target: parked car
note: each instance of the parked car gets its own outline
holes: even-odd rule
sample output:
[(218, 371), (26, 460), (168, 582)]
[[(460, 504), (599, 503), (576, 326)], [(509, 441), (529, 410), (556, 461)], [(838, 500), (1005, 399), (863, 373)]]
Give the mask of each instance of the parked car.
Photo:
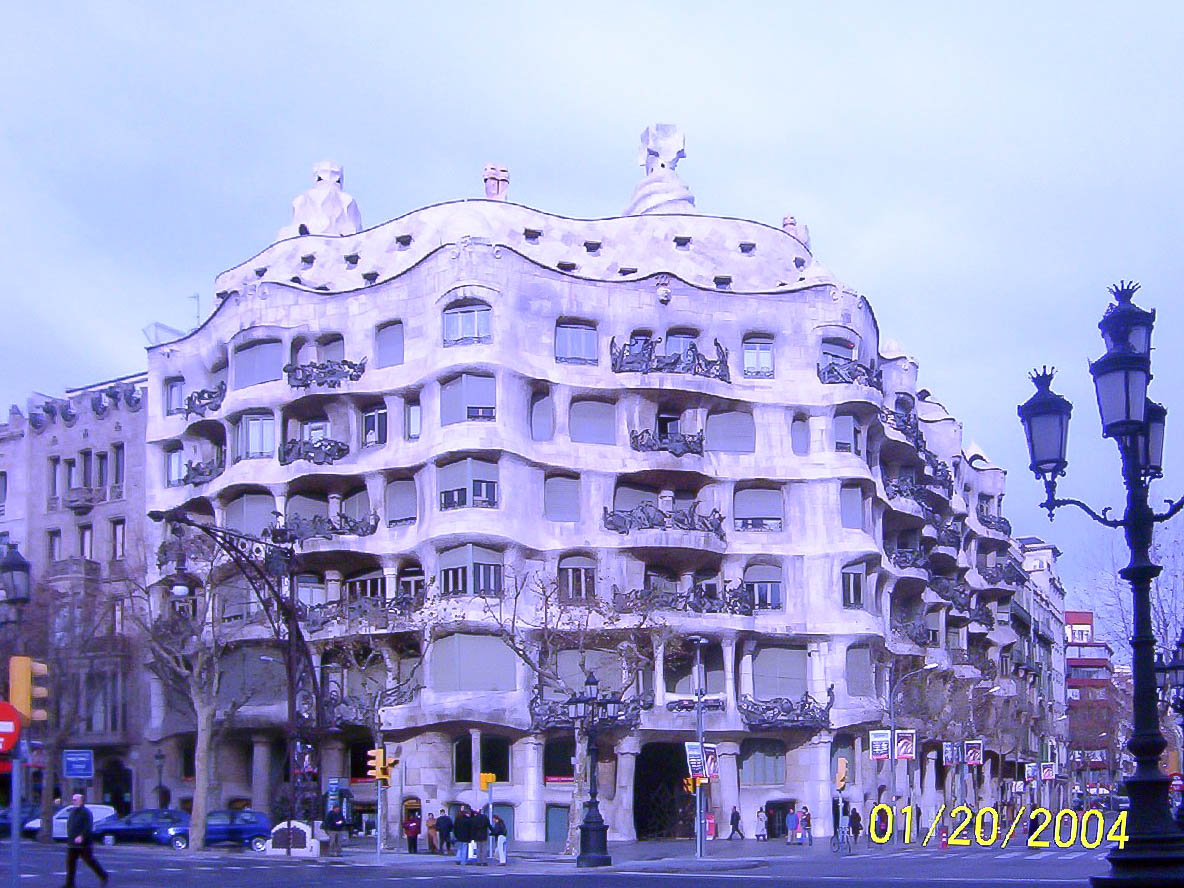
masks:
[[(240, 810), (213, 810), (207, 815), (205, 840), (207, 844), (230, 843), (248, 845), (257, 852), (263, 851), (270, 837), (271, 825), (267, 815), (258, 811), (244, 809)], [(185, 850), (189, 843), (189, 823), (157, 829), (153, 837), (158, 844), (171, 845), (176, 850)]]
[(148, 842), (153, 841), (158, 830), (176, 826), (189, 825), (189, 813), (175, 809), (145, 809), (133, 812), (123, 818), (110, 818), (95, 826), (94, 831), (95, 839), (106, 845), (127, 842)]
[[(19, 814), (19, 829), (23, 832), (26, 824), (31, 820), (38, 817), (39, 813), (39, 806), (29, 802), (24, 802), (21, 806)], [(6, 837), (10, 835), (10, 809), (6, 805), (0, 813), (0, 837)]]
[[(72, 806), (66, 806), (55, 813), (51, 822), (51, 838), (55, 840), (66, 840), (66, 834), (67, 820)], [(90, 811), (95, 825), (114, 816), (116, 812), (112, 806), (101, 804), (88, 804), (84, 806)], [(38, 817), (27, 822), (21, 832), (26, 835), (34, 835), (40, 831), (42, 818)]]

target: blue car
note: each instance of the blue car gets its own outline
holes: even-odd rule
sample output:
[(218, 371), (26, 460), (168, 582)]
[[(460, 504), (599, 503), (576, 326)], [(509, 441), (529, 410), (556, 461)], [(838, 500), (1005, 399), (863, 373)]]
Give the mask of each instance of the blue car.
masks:
[[(213, 810), (207, 815), (205, 841), (207, 845), (227, 843), (247, 845), (257, 852), (263, 851), (270, 837), (271, 825), (268, 816), (261, 811), (245, 810)], [(154, 841), (163, 845), (170, 845), (177, 850), (185, 850), (189, 843), (189, 823), (157, 829), (153, 837)]]
[[(23, 802), (20, 807), (19, 818), (20, 816), (19, 829), (23, 831), (26, 824), (40, 815), (40, 807), (28, 802)], [(8, 806), (4, 806), (2, 811), (0, 811), (0, 836), (9, 836), (11, 831), (10, 824), (10, 810)]]
[(189, 813), (175, 809), (143, 809), (121, 818), (116, 817), (104, 819), (93, 828), (94, 838), (106, 845), (127, 842), (149, 842), (155, 840), (155, 835), (158, 830), (176, 826), (187, 826), (189, 822)]

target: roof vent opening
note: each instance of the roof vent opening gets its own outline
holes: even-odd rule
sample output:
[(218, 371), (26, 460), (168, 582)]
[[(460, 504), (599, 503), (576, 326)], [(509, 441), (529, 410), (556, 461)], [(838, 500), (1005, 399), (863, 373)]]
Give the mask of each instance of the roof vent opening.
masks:
[(755, 253), (756, 245), (754, 242), (740, 242), (739, 247), (741, 253), (745, 255), (751, 255)]
[(258, 267), (254, 269), (254, 273), (257, 278), (262, 278), (268, 269), (265, 265), (264, 267)]
[(559, 261), (557, 264), (558, 269), (565, 272), (571, 272), (577, 269), (576, 263), (568, 261)]
[(371, 271), (363, 274), (362, 276), (365, 281), (369, 284), (374, 284), (378, 277), (378, 271)]
[(358, 254), (354, 253), (345, 256), (344, 258), (347, 264), (351, 267), (356, 266), (359, 261), (360, 257)]
[(638, 270), (636, 267), (626, 266), (621, 266), (618, 270), (618, 274), (623, 276), (636, 274)]
[(723, 274), (714, 276), (713, 281), (718, 290), (730, 289), (732, 282), (732, 276), (728, 275), (721, 275)]
[(315, 261), (315, 254), (306, 254), (301, 257), (301, 262), (305, 267), (309, 267), (313, 265)]
[(691, 236), (684, 235), (674, 236), (673, 241), (677, 249), (689, 249), (692, 240)]
[(412, 241), (412, 235), (408, 234), (402, 234), (395, 238), (396, 242), (400, 248), (405, 249), (411, 245)]
[(602, 245), (602, 241), (596, 241), (590, 240), (584, 242), (584, 247), (587, 253), (594, 255), (598, 255)]
[(525, 228), (523, 231), (523, 235), (526, 241), (531, 244), (537, 244), (542, 234), (541, 230), (529, 228)]

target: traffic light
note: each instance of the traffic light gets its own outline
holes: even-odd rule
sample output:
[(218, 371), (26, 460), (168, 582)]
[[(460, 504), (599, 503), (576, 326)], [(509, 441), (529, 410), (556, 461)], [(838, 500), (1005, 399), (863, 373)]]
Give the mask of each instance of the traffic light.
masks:
[(492, 772), (480, 772), (480, 787), (482, 791), (488, 791), (491, 785), (497, 781), (496, 773)]
[(11, 656), (9, 660), (9, 701), (21, 714), (23, 723), (48, 721), (48, 711), (43, 708), (33, 708), (34, 701), (40, 703), (49, 697), (49, 692), (44, 683), (48, 675), (48, 667), (43, 663), (26, 656)]
[(389, 779), (389, 765), (384, 748), (375, 748), (368, 751), (368, 768), (367, 772), (369, 777), (378, 781), (385, 781)]

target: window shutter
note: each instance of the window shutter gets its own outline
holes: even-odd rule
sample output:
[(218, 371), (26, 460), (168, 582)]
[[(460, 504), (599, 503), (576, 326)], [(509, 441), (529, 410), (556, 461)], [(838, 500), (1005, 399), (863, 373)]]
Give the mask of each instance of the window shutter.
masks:
[(441, 396), (441, 424), (446, 425), (464, 421), (467, 416), (463, 385), (464, 376), (442, 383), (440, 390)]
[(852, 646), (847, 649), (846, 656), (846, 670), (848, 693), (857, 696), (870, 696), (874, 694), (872, 667), (869, 647), (864, 646)]
[(466, 374), (462, 377), (464, 381), (465, 407), (475, 407), (496, 408), (496, 401), (495, 382), (494, 377)]
[(554, 411), (553, 400), (550, 395), (537, 395), (532, 399), (530, 416), (531, 428), (531, 438), (535, 441), (549, 441), (553, 438), (554, 430)]
[(572, 403), (570, 413), (570, 434), (572, 442), (602, 444), (616, 444), (615, 423), (615, 404), (596, 401), (577, 401)]
[(477, 459), (468, 460), (470, 476), (471, 480), (488, 481), (497, 482), (499, 478), (498, 463)]
[(343, 499), (342, 511), (345, 515), (354, 520), (362, 520), (370, 515), (371, 509), (368, 491), (364, 488)]
[(834, 427), (835, 449), (844, 452), (855, 452), (855, 430), (856, 426), (854, 417), (850, 415), (835, 415), (834, 420)]
[(840, 491), (840, 501), (841, 521), (843, 528), (856, 529), (863, 529), (864, 525), (863, 514), (863, 495), (861, 489), (855, 485), (843, 485)]
[(755, 426), (752, 414), (737, 412), (726, 412), (708, 415), (705, 432), (705, 449), (723, 452), (753, 452), (755, 448)]
[(386, 521), (399, 521), (416, 518), (417, 510), (417, 497), (415, 481), (411, 479), (404, 479), (389, 482), (386, 487), (385, 496)]
[(782, 582), (782, 571), (780, 567), (773, 565), (758, 564), (751, 565), (744, 571), (744, 582)]
[(791, 440), (792, 450), (795, 455), (807, 455), (809, 452), (809, 426), (807, 420), (800, 418), (794, 418), (791, 423)]
[(340, 361), (345, 359), (345, 347), (344, 338), (337, 336), (321, 342), (318, 349), (320, 361)]
[(445, 569), (466, 566), (469, 562), (469, 545), (462, 545), (442, 551), (439, 556), (439, 569)]
[(656, 505), (658, 500), (657, 492), (652, 489), (627, 485), (619, 485), (616, 490), (614, 497), (614, 510), (623, 511), (630, 510), (643, 503), (648, 502)]
[(318, 517), (327, 518), (329, 514), (329, 508), (327, 499), (305, 495), (295, 495), (288, 498), (286, 515), (292, 517), (299, 515), (307, 519)]
[(468, 460), (461, 460), (456, 462), (441, 466), (437, 470), (437, 486), (440, 491), (451, 490), (461, 488), (467, 488), (469, 483), (469, 473)]
[(235, 378), (236, 388), (241, 388), (268, 381), (279, 379), (281, 375), (282, 357), (282, 344), (278, 341), (265, 341), (244, 346), (235, 353)]
[(544, 517), (549, 520), (558, 521), (578, 521), (580, 517), (580, 482), (578, 478), (555, 476), (544, 479)]
[(777, 697), (786, 697), (797, 700), (806, 690), (806, 650), (802, 648), (763, 646), (758, 648), (753, 657), (754, 694), (759, 699), (771, 699)]
[(392, 322), (377, 328), (375, 335), (375, 360), (377, 368), (401, 365), (404, 361), (404, 328), (402, 322)]
[(780, 519), (782, 515), (782, 504), (781, 491), (773, 489), (746, 489), (737, 491), (734, 496), (733, 512), (736, 519), (775, 518)]

